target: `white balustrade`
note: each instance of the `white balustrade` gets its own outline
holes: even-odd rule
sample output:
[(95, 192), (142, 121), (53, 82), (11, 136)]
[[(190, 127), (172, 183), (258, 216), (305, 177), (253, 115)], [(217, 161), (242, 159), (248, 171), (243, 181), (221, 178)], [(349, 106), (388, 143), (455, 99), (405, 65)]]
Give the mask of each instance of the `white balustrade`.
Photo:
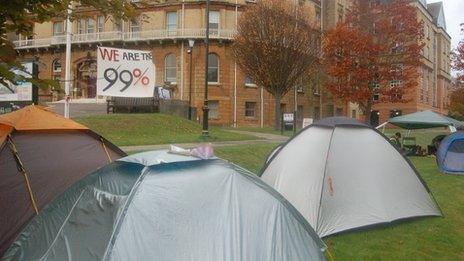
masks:
[[(73, 34), (72, 39), (72, 43), (87, 43), (104, 42), (127, 41), (131, 42), (138, 41), (186, 39), (192, 39), (204, 38), (206, 34), (206, 29), (184, 29), (168, 30), (162, 29), (164, 30), (151, 30), (127, 32), (116, 31), (108, 32), (101, 32), (81, 34)], [(35, 48), (52, 46), (53, 45), (61, 45), (66, 43), (66, 35), (59, 35), (48, 38), (41, 38), (25, 40), (18, 40), (13, 42), (17, 49)], [(235, 30), (225, 30), (219, 29), (210, 31), (210, 39), (232, 40), (235, 34)]]

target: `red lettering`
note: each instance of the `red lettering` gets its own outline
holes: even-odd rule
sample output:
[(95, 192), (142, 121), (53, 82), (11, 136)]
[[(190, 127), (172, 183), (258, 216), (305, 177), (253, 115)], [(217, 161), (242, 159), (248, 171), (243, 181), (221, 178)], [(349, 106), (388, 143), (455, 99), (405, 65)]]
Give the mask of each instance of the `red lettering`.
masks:
[(111, 60), (118, 61), (119, 61), (119, 55), (118, 50), (114, 50), (114, 49), (109, 51), (108, 49), (104, 48), (99, 48), (100, 54), (103, 59), (106, 60), (113, 61)]

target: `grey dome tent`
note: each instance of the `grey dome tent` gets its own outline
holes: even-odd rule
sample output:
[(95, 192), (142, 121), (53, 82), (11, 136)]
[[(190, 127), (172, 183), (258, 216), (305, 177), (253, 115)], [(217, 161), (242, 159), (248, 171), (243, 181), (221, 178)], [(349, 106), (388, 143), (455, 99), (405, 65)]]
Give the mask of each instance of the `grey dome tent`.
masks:
[(464, 131), (459, 131), (445, 137), (440, 144), (437, 153), (437, 162), (440, 170), (445, 173), (452, 174), (457, 174), (464, 175)]
[(198, 260), (206, 261), (235, 260), (323, 260), (324, 244), (307, 222), (290, 203), (256, 176), (239, 167), (219, 159), (201, 160), (192, 157), (170, 154), (165, 151), (154, 151), (126, 157), (102, 168), (77, 183), (44, 209), (23, 231), (5, 254), (3, 260), (147, 260), (169, 261)]
[(349, 230), (402, 219), (423, 216), (440, 216), (441, 212), (426, 185), (410, 162), (397, 151), (382, 134), (363, 123), (344, 117), (334, 117), (325, 119), (310, 125), (276, 151), (263, 168), (262, 180), (277, 190), (297, 208), (321, 237)]

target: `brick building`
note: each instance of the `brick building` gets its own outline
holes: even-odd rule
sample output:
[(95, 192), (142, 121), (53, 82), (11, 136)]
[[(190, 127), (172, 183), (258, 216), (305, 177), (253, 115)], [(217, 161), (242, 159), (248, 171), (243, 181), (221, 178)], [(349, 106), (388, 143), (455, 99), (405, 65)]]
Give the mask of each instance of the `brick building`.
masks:
[[(73, 22), (71, 74), (72, 82), (71, 87), (73, 99), (88, 98), (96, 98), (96, 50), (98, 45), (135, 49), (152, 50), (156, 70), (156, 85), (170, 85), (175, 89), (174, 98), (188, 101), (191, 94), (192, 105), (200, 111), (203, 104), (204, 90), (204, 68), (205, 4), (205, 0), (171, 0), (152, 4), (141, 9), (142, 15), (137, 22), (118, 21), (88, 9), (76, 7), (76, 11), (81, 13), (86, 17)], [(212, 77), (209, 86), (209, 96), (210, 118), (212, 124), (244, 126), (265, 126), (273, 124), (274, 104), (272, 96), (260, 87), (255, 85), (240, 70), (235, 62), (230, 48), (240, 13), (256, 1), (244, 0), (211, 0), (210, 15), (210, 73)], [(65, 22), (59, 18), (34, 26), (34, 38), (25, 39), (19, 35), (13, 39), (18, 52), (24, 60), (36, 59), (39, 65), (39, 77), (59, 80), (64, 79), (65, 51)], [(308, 88), (301, 88), (295, 93), (291, 92), (284, 98), (281, 105), (284, 111), (289, 112), (297, 111), (297, 118), (309, 117), (316, 119), (333, 115), (360, 116), (356, 105), (337, 100), (317, 82)], [(306, 0), (300, 2), (309, 6), (309, 16), (325, 30), (330, 28), (343, 19), (351, 0)], [(431, 75), (436, 75), (437, 88), (429, 87), (431, 107), (434, 108), (431, 97), (436, 97), (437, 111), (441, 106), (445, 107), (446, 88), (449, 78), (449, 69), (445, 71), (444, 62), (449, 68), (449, 56), (444, 55), (440, 56), (436, 55), (428, 63), (424, 62), (424, 70)], [(437, 12), (422, 6), (419, 10), (430, 23), (429, 27), (434, 36), (433, 41), (441, 48), (449, 47), (450, 39), (440, 21), (444, 21), (442, 9)], [(401, 110), (405, 113), (420, 108), (417, 106), (379, 104), (376, 108), (380, 114), (380, 120), (391, 110)], [(40, 91), (40, 100), (44, 102), (61, 98), (59, 94), (50, 90)], [(194, 40), (191, 61), (189, 51), (189, 40)], [(190, 63), (192, 63), (192, 80), (190, 83)]]

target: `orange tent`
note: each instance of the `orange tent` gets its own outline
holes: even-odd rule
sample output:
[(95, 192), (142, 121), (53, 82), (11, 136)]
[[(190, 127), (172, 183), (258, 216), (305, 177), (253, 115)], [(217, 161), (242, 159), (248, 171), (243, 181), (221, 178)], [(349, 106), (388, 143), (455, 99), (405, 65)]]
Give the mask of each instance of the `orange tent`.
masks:
[(0, 257), (32, 217), (44, 208), (47, 204), (73, 184), (88, 174), (114, 160), (126, 155), (122, 150), (81, 124), (49, 111), (45, 107), (31, 105), (17, 111), (0, 116), (0, 234)]

